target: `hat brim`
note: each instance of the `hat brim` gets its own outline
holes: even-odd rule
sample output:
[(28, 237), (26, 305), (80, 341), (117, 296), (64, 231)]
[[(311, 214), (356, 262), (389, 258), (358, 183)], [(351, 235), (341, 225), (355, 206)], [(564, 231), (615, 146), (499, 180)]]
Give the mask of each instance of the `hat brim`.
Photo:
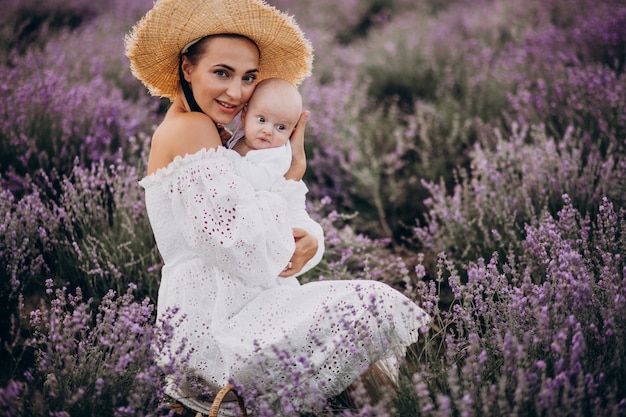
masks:
[(245, 36), (255, 42), (261, 52), (259, 67), (259, 80), (270, 78), (281, 78), (296, 85), (311, 74), (313, 55), (312, 47), (293, 18), (260, 0), (160, 0), (133, 28), (125, 39), (126, 54), (130, 60), (132, 74), (142, 81), (152, 95), (175, 99), (179, 89), (178, 69), (181, 51), (190, 43), (205, 36), (223, 34), (236, 34)]

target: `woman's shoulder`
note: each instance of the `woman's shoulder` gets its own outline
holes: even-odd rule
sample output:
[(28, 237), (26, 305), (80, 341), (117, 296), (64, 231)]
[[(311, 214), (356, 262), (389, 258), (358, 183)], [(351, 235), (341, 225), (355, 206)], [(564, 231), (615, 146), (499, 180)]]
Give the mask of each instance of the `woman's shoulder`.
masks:
[(194, 153), (190, 153), (175, 156), (171, 162), (149, 173), (138, 182), (146, 189), (175, 181), (177, 177), (183, 173), (185, 177), (190, 169), (196, 171), (199, 166), (212, 167), (211, 169), (223, 169), (225, 162), (231, 163), (225, 155), (226, 149), (222, 147), (221, 148), (213, 149), (202, 148)]
[(181, 157), (188, 154), (194, 154), (203, 149), (218, 148), (221, 144), (217, 128), (210, 118), (200, 113), (185, 112), (185, 113), (168, 114), (161, 124), (157, 128), (152, 137), (148, 166), (148, 174), (152, 173), (170, 164), (177, 156)]
[(174, 150), (180, 149), (185, 153), (193, 153), (202, 148), (215, 148), (221, 145), (220, 137), (216, 125), (209, 117), (202, 113), (192, 112), (182, 112), (180, 113), (168, 114), (156, 130), (154, 136), (153, 140)]

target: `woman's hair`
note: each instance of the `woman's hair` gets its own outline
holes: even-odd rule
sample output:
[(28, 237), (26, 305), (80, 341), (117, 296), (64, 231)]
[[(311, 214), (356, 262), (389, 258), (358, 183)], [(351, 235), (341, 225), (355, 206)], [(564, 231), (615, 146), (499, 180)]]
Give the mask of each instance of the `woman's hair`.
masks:
[(215, 35), (209, 35), (202, 38), (198, 41), (188, 47), (187, 51), (184, 53), (192, 65), (196, 65), (200, 58), (206, 51), (206, 45), (208, 40), (214, 38), (221, 37), (235, 39), (241, 39), (246, 40), (252, 43), (256, 47), (259, 57), (259, 61), (261, 58), (261, 51), (256, 43), (251, 39), (243, 35), (237, 34), (219, 34)]

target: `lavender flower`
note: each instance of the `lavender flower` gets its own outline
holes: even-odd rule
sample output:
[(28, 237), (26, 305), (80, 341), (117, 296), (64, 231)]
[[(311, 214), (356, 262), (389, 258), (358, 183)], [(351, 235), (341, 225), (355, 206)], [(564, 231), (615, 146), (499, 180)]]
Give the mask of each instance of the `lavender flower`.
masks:
[[(73, 296), (64, 288), (53, 289), (51, 281), (48, 287), (55, 290), (49, 307), (42, 306), (39, 312), (30, 313), (34, 334), (28, 343), (35, 349), (37, 364), (32, 371), (34, 382), (24, 394), (24, 409), (34, 415), (49, 413), (59, 415), (100, 415), (105, 412), (114, 415), (157, 415), (165, 384), (164, 379), (165, 374), (175, 375), (185, 367), (185, 356), (169, 356), (169, 362), (156, 363), (153, 352), (158, 351), (164, 359), (173, 323), (161, 323), (158, 329), (152, 325), (153, 307), (147, 300), (136, 302), (132, 290), (118, 297), (112, 290), (104, 297), (96, 313), (90, 308), (91, 301), (84, 301), (79, 288)], [(36, 399), (43, 395), (43, 404)], [(8, 388), (16, 389), (15, 383)]]

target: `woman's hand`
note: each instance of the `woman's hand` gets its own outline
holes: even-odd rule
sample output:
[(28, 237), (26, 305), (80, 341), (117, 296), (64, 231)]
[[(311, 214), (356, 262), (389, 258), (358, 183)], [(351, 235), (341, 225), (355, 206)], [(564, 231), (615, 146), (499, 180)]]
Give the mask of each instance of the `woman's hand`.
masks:
[(292, 179), (298, 181), (302, 179), (306, 170), (306, 157), (304, 147), (304, 134), (307, 121), (310, 115), (310, 111), (303, 111), (297, 124), (291, 136), (290, 140), (292, 151), (292, 159), (291, 166), (284, 176), (288, 180)]
[(305, 230), (300, 228), (292, 228), (296, 247), (289, 263), (283, 271), (278, 275), (281, 277), (287, 277), (292, 276), (300, 272), (306, 263), (316, 254), (318, 247), (318, 242), (316, 238)]

